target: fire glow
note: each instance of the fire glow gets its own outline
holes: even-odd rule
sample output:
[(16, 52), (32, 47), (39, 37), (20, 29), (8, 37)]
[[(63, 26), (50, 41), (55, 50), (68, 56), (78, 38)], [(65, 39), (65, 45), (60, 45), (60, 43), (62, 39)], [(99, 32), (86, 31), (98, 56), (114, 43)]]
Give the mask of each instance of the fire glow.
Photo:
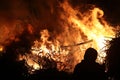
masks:
[[(64, 26), (64, 30), (63, 32), (52, 39), (51, 40), (49, 39), (51, 35), (50, 36), (50, 32), (47, 29), (41, 30), (40, 35), (41, 36), (39, 40), (38, 39), (34, 41), (34, 45), (32, 46), (31, 47), (30, 53), (20, 57), (26, 60), (28, 66), (33, 68), (32, 70), (44, 69), (46, 68), (45, 64), (46, 65), (50, 67), (54, 67), (55, 65), (53, 66), (51, 59), (52, 60), (56, 62), (56, 66), (58, 70), (71, 71), (72, 71), (75, 65), (83, 59), (84, 54), (85, 50), (89, 47), (92, 47), (96, 49), (99, 53), (97, 60), (98, 63), (103, 63), (106, 55), (105, 52), (101, 52), (105, 49), (106, 40), (110, 40), (112, 38), (106, 38), (109, 37), (114, 37), (115, 33), (113, 30), (113, 27), (108, 24), (103, 18), (104, 12), (100, 9), (96, 7), (95, 7), (92, 9), (83, 14), (78, 10), (71, 7), (71, 6), (66, 0), (65, 2), (60, 4), (60, 7), (64, 10), (60, 13), (61, 23), (63, 28)], [(51, 62), (44, 61), (46, 60), (46, 57), (48, 61), (51, 61)], [(52, 65), (50, 65), (51, 63)]]

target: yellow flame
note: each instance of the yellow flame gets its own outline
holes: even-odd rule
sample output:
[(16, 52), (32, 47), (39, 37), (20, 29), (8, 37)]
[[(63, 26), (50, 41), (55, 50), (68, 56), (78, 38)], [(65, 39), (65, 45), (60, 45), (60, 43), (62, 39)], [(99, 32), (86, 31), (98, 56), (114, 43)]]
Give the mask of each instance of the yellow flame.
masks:
[[(92, 44), (95, 49), (97, 49), (98, 52), (103, 48), (105, 47), (105, 39), (106, 35), (108, 37), (114, 37), (115, 33), (113, 30), (113, 27), (107, 24), (107, 22), (104, 22), (106, 21), (102, 18), (104, 14), (104, 12), (98, 8), (95, 8), (87, 12), (87, 14), (83, 15), (81, 15), (81, 14), (78, 10), (74, 10), (69, 4), (68, 2), (65, 2), (62, 4), (61, 5), (63, 8), (66, 14), (66, 15), (62, 15), (61, 17), (63, 18), (67, 18), (67, 20), (69, 24), (70, 24), (76, 28), (80, 29), (84, 34), (85, 35), (86, 35), (88, 40), (92, 40), (91, 39), (93, 40), (93, 44)], [(83, 19), (79, 19), (79, 17), (75, 14), (80, 14), (80, 16), (82, 16)], [(104, 56), (105, 58), (105, 54), (101, 55), (101, 57)], [(101, 62), (100, 60), (97, 62)], [(65, 16), (67, 15), (67, 17)]]
[[(91, 10), (90, 10), (83, 14), (80, 13), (80, 11), (73, 8), (72, 7), (66, 0), (64, 3), (60, 4), (60, 7), (63, 8), (63, 13), (62, 11), (60, 17), (64, 22), (65, 23), (61, 25), (64, 26), (64, 31), (53, 40), (48, 40), (51, 35), (49, 35), (49, 31), (46, 29), (41, 31), (40, 34), (41, 35), (40, 40), (36, 40), (35, 39), (34, 44), (31, 48), (31, 57), (26, 58), (29, 66), (33, 66), (34, 69), (41, 69), (43, 68), (42, 64), (44, 61), (42, 62), (42, 60), (39, 64), (36, 62), (39, 62), (39, 58), (41, 58), (44, 56), (48, 58), (48, 59), (52, 59), (57, 62), (62, 62), (62, 64), (60, 64), (58, 63), (57, 67), (59, 70), (63, 70), (64, 68), (68, 68), (72, 70), (77, 63), (83, 59), (84, 54), (85, 50), (89, 47), (92, 47), (96, 49), (99, 53), (97, 60), (97, 62), (102, 63), (103, 63), (104, 59), (106, 55), (105, 52), (101, 52), (101, 48), (103, 50), (106, 44), (105, 45), (106, 41), (104, 40), (109, 40), (105, 37), (114, 37), (115, 33), (113, 30), (113, 27), (108, 24), (103, 18), (104, 13), (101, 9), (97, 8), (96, 7)], [(75, 45), (81, 42), (84, 42), (89, 40), (92, 40), (92, 42), (79, 46), (74, 46)], [(81, 19), (76, 15), (79, 14), (82, 19)], [(73, 45), (72, 46), (68, 46), (71, 45)], [(67, 46), (69, 47), (64, 47)], [(27, 56), (29, 56), (28, 54)], [(71, 67), (72, 65), (72, 69)], [(65, 67), (66, 66), (68, 67)]]

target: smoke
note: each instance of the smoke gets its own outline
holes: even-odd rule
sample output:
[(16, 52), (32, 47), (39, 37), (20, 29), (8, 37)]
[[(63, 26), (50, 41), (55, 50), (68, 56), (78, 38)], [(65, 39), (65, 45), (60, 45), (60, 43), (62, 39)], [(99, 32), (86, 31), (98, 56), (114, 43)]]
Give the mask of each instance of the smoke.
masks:
[(42, 0), (17, 0), (19, 1), (14, 0), (8, 1), (10, 0), (1, 0), (0, 3), (0, 31), (0, 45), (6, 45), (10, 43), (12, 42), (10, 41), (15, 41), (19, 40), (19, 36), (24, 33), (22, 32), (28, 31), (27, 35), (28, 34), (34, 34), (34, 36), (40, 36), (39, 34), (40, 30), (45, 29), (47, 29), (52, 32), (54, 31), (58, 33), (59, 33), (63, 30), (62, 29), (59, 22), (59, 2), (55, 0), (48, 1)]

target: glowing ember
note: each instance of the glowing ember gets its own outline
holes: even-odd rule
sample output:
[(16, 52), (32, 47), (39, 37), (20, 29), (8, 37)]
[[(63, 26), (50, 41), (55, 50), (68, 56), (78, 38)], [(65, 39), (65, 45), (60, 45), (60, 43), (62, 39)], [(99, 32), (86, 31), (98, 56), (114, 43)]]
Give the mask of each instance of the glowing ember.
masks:
[(0, 46), (0, 52), (4, 51), (3, 50), (3, 46)]
[[(68, 2), (65, 1), (64, 3), (60, 4), (60, 6), (63, 10), (60, 15), (61, 19), (60, 23), (64, 28), (64, 32), (54, 37), (54, 39), (49, 39), (52, 34), (50, 36), (50, 32), (47, 29), (43, 30), (40, 32), (40, 36), (41, 36), (39, 40), (35, 40), (34, 43), (34, 45), (32, 46), (29, 54), (25, 55), (24, 59), (27, 61), (28, 66), (33, 67), (33, 69), (45, 69), (49, 67), (52, 68), (56, 67), (60, 70), (72, 71), (75, 65), (83, 59), (84, 54), (85, 50), (89, 47), (92, 47), (96, 49), (99, 53), (97, 60), (98, 63), (103, 63), (106, 55), (104, 51), (106, 43), (106, 40), (110, 40), (110, 38), (105, 38), (108, 37), (114, 37), (115, 33), (113, 30), (113, 27), (107, 24), (103, 18), (104, 12), (98, 8), (93, 8), (93, 9), (86, 12), (87, 13), (81, 14), (81, 12), (80, 11), (73, 8), (71, 6)], [(78, 15), (83, 18), (80, 18), (76, 15)], [(30, 28), (31, 34), (32, 32)], [(93, 41), (88, 41), (91, 40)], [(82, 43), (84, 44), (79, 44)], [(55, 60), (55, 64), (54, 62)]]

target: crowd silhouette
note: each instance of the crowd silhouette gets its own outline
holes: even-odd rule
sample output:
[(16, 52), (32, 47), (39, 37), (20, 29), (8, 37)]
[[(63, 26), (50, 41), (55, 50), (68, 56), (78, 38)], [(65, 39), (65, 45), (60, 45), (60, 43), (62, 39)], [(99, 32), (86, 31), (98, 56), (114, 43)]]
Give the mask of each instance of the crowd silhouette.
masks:
[(62, 71), (58, 71), (57, 68), (50, 68), (36, 71), (34, 74), (29, 74), (28, 71), (27, 67), (23, 64), (25, 64), (25, 61), (17, 61), (17, 53), (15, 52), (17, 44), (12, 45), (8, 46), (5, 52), (4, 53), (0, 53), (1, 54), (0, 57), (0, 80), (5, 80), (9, 78), (9, 79), (14, 80), (89, 80), (120, 80), (120, 69), (119, 71), (120, 65), (119, 67), (120, 61), (120, 34), (119, 34), (109, 42), (109, 46), (107, 50), (106, 51), (107, 55), (106, 59), (105, 64), (101, 65), (97, 63), (96, 64), (96, 60), (98, 53), (95, 49), (90, 47), (91, 48), (86, 49), (84, 56), (84, 58), (80, 63), (76, 64), (75, 68), (74, 69), (73, 73), (69, 73)]

